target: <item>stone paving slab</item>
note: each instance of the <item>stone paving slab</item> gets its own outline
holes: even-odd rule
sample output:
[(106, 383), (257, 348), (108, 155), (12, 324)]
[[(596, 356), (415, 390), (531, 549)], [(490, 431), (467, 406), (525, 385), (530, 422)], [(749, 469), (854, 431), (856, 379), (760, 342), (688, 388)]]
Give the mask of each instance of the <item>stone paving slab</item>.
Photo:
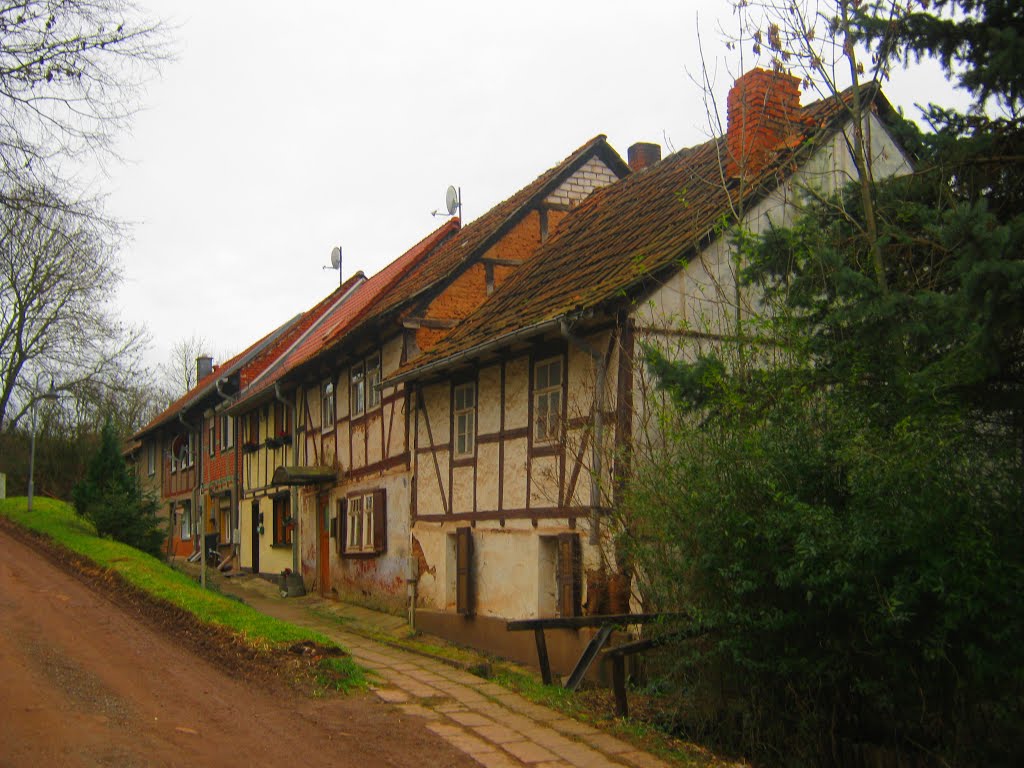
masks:
[[(392, 704), (406, 715), (423, 717), (427, 728), (487, 768), (670, 768), (665, 762), (591, 726), (565, 717), (561, 713), (528, 701), (517, 694), (440, 660), (385, 644), (365, 636), (370, 631), (398, 636), (406, 627), (404, 620), (342, 603), (332, 603), (319, 598), (281, 598), (275, 586), (254, 577), (230, 580), (223, 590), (241, 598), (257, 609), (309, 627), (341, 643), (371, 675), (371, 690), (384, 701)], [(327, 612), (347, 619), (336, 623), (320, 614)], [(363, 635), (351, 631), (358, 624), (366, 625)]]

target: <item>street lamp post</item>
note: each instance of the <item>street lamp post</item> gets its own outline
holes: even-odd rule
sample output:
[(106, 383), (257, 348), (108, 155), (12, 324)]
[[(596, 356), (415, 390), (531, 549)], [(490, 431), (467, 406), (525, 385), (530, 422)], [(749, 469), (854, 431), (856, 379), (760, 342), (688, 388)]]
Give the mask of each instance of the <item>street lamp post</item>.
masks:
[[(58, 399), (57, 393), (54, 390), (52, 380), (50, 388), (47, 392), (37, 395), (33, 393), (33, 399), (31, 405), (31, 427), (30, 450), (30, 461), (27, 494), (27, 505), (28, 513), (32, 513), (34, 492), (34, 463), (35, 447), (37, 424), (37, 416), (38, 404), (40, 400), (49, 400), (54, 401)], [(38, 379), (37, 384), (34, 392), (38, 392)]]

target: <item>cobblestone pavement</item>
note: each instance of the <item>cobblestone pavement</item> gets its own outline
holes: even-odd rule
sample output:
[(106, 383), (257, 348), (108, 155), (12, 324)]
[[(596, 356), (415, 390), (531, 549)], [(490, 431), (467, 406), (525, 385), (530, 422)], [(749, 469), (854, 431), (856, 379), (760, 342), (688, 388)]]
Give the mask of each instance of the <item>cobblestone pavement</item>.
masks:
[[(317, 631), (336, 640), (349, 650), (355, 660), (377, 676), (373, 686), (376, 695), (407, 715), (425, 718), (430, 729), (487, 768), (509, 768), (526, 765), (541, 768), (605, 768), (616, 766), (639, 768), (669, 768), (667, 763), (615, 737), (532, 702), (511, 691), (436, 658), (407, 651), (367, 637), (366, 633), (398, 635), (408, 629), (404, 619), (315, 596), (281, 599), (276, 585), (258, 577), (240, 575), (219, 584), (224, 593), (236, 596), (262, 612)], [(332, 620), (325, 612), (335, 614), (339, 620)]]

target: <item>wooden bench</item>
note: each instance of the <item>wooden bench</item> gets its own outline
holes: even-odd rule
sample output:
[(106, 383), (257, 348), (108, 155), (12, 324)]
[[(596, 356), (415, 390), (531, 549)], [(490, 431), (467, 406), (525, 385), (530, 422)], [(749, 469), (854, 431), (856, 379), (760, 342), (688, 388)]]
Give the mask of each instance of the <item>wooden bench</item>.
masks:
[(641, 614), (619, 614), (515, 620), (507, 622), (507, 631), (523, 631), (532, 630), (535, 635), (538, 659), (543, 682), (550, 685), (552, 678), (544, 631), (548, 629), (565, 629), (598, 628), (597, 632), (583, 651), (565, 685), (568, 690), (576, 690), (582, 679), (605, 644), (614, 629), (627, 626), (653, 623), (680, 614), (662, 613), (645, 613)]

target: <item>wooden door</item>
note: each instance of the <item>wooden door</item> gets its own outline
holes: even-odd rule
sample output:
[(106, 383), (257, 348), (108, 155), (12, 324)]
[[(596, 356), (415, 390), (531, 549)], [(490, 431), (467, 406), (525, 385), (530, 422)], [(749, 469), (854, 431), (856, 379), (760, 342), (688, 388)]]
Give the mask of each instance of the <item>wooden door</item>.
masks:
[(250, 528), (251, 540), (251, 565), (252, 573), (257, 574), (260, 572), (259, 560), (260, 542), (260, 521), (259, 502), (254, 500), (251, 504), (251, 524)]
[(327, 494), (319, 494), (318, 499), (318, 521), (319, 543), (318, 553), (319, 565), (319, 582), (321, 595), (326, 596), (330, 593), (330, 517), (329, 498)]

